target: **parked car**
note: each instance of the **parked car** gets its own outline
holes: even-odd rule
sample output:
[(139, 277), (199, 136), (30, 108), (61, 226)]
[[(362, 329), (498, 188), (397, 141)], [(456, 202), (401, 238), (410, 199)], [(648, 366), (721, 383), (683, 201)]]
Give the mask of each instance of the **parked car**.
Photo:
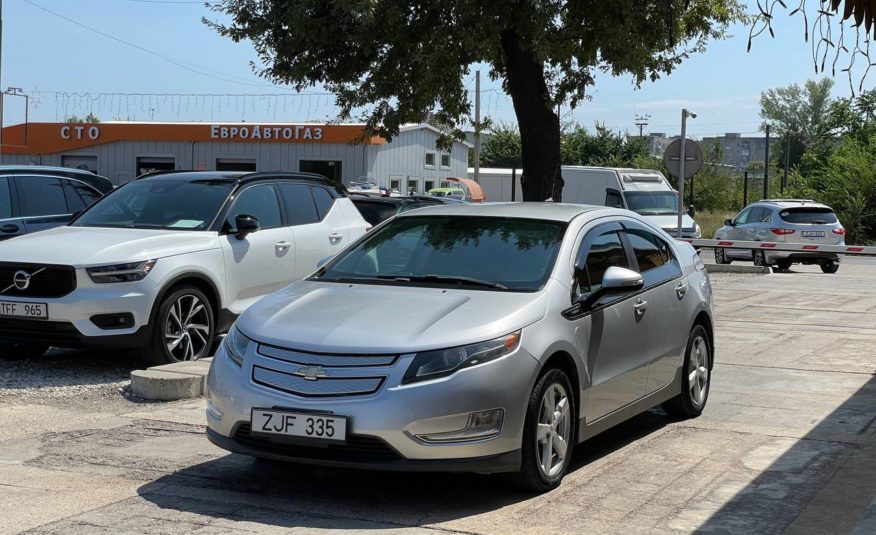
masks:
[[(735, 218), (726, 220), (724, 225), (716, 231), (715, 240), (756, 241), (835, 245), (844, 245), (845, 231), (831, 207), (811, 200), (789, 199), (772, 199), (752, 203), (737, 214)], [(824, 273), (834, 273), (838, 271), (841, 258), (838, 254), (818, 251), (804, 252), (752, 250), (725, 248), (715, 248), (715, 259), (717, 264), (728, 264), (735, 260), (753, 261), (758, 266), (776, 266), (782, 270), (788, 270), (793, 263), (818, 264)]]
[(352, 193), (354, 192), (374, 194), (382, 194), (382, 190), (378, 186), (376, 183), (364, 181), (351, 181), (348, 186), (348, 191)]
[(31, 166), (0, 166), (0, 241), (30, 233), (55, 227), (67, 223), (75, 213), (80, 212), (114, 188), (110, 180), (87, 171), (61, 167)]
[(351, 192), (351, 200), (365, 219), (372, 225), (376, 225), (399, 213), (421, 207), (445, 204), (456, 204), (464, 202), (450, 197), (415, 196), (401, 197), (386, 197), (355, 194)]
[(316, 175), (278, 173), (203, 172), (171, 172), (146, 175), (112, 191), (67, 225), (0, 244), (0, 357), (11, 358), (40, 355), (50, 346), (137, 350), (156, 364), (197, 359), (210, 355), (216, 334), (226, 331), (237, 315), (263, 296), (315, 271), (318, 260), (338, 252), (370, 228), (349, 200), (344, 189)]
[(521, 203), (427, 207), (401, 214), (360, 239), (312, 275), (258, 302), (240, 317), (213, 360), (208, 378), (208, 438), (228, 451), (272, 459), (329, 465), (392, 469), (494, 472), (516, 472), (525, 486), (542, 492), (556, 487), (568, 469), (574, 445), (660, 403), (672, 416), (697, 417), (707, 403), (713, 359), (712, 292), (703, 263), (691, 245), (676, 241), (646, 219), (624, 210), (580, 205)]
[(463, 188), (440, 187), (438, 188), (433, 188), (428, 191), (428, 195), (436, 197), (448, 198), (452, 198), (460, 200), (466, 200), (466, 192)]

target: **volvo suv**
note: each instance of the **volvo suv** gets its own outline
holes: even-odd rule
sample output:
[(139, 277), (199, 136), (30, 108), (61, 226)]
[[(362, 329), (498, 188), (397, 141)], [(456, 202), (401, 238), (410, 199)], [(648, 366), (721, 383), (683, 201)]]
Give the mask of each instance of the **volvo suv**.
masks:
[(19, 358), (42, 354), (49, 346), (129, 349), (160, 363), (199, 359), (210, 354), (216, 334), (224, 332), (236, 316), (263, 296), (313, 272), (319, 260), (337, 253), (370, 227), (349, 200), (343, 187), (316, 175), (282, 173), (174, 172), (146, 175), (119, 188), (92, 205), (68, 225), (0, 243), (0, 357)]
[[(717, 230), (715, 236), (716, 240), (755, 241), (796, 243), (810, 245), (844, 245), (846, 232), (833, 210), (829, 206), (809, 200), (793, 199), (778, 199), (755, 202), (745, 208), (733, 219), (726, 220), (724, 225)], [(753, 261), (758, 266), (775, 266), (782, 270), (787, 270), (795, 263), (819, 265), (824, 273), (837, 273), (842, 257), (836, 253), (820, 251), (781, 251), (758, 249), (753, 250), (728, 248), (715, 248), (715, 258), (717, 264), (728, 264), (735, 260)]]

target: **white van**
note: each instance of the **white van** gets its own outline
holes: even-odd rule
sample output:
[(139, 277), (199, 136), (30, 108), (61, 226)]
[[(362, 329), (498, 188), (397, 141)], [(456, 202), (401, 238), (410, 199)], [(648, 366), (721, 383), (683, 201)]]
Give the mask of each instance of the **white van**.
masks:
[[(677, 230), (678, 198), (677, 193), (660, 172), (655, 170), (575, 166), (562, 166), (562, 175), (565, 182), (562, 197), (563, 202), (570, 203), (600, 205), (629, 209), (642, 215), (667, 232), (674, 236)], [(683, 214), (682, 219), (683, 224), (682, 235), (686, 238), (698, 238), (702, 235), (700, 228), (688, 214)]]

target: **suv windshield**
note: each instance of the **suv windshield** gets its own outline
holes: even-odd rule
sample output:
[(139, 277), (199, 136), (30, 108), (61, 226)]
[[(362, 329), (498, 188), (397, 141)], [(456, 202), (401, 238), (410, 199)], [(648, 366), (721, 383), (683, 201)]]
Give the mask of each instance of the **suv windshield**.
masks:
[(412, 216), (396, 219), (370, 235), (355, 247), (342, 253), (315, 275), (318, 280), (336, 282), (363, 282), (377, 284), (441, 286), (530, 292), (539, 290), (550, 276), (567, 224), (562, 222), (539, 220), (485, 217)]
[(825, 207), (801, 207), (799, 208), (791, 208), (785, 209), (780, 212), (780, 216), (784, 222), (795, 224), (833, 224), (839, 222), (832, 209)]
[(129, 183), (96, 202), (90, 210), (74, 221), (71, 226), (80, 227), (108, 227), (177, 230), (205, 230), (213, 220), (231, 191), (234, 184), (228, 181), (210, 180), (183, 181), (146, 179)]
[(673, 215), (677, 214), (678, 199), (676, 193), (671, 191), (651, 192), (636, 192), (626, 191), (624, 193), (629, 209), (634, 211), (642, 215)]

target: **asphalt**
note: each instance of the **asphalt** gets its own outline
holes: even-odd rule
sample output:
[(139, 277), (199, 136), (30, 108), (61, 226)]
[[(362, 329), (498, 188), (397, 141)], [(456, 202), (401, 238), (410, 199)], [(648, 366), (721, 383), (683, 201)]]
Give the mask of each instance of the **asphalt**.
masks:
[[(706, 412), (697, 420), (673, 421), (658, 409), (650, 411), (577, 447), (571, 473), (557, 491), (536, 497), (516, 490), (504, 476), (437, 474), (392, 474), (267, 463), (226, 453), (208, 444), (203, 431), (204, 401), (148, 402), (124, 396), (116, 380), (128, 369), (111, 358), (81, 356), (100, 379), (84, 390), (69, 386), (70, 363), (77, 354), (53, 356), (31, 363), (50, 386), (48, 396), (0, 378), (0, 533), (186, 533), (209, 534), (276, 533), (370, 533), (385, 530), (398, 535), (447, 532), (487, 534), (787, 533), (804, 534), (876, 534), (876, 260), (849, 259), (834, 276), (806, 267), (767, 276), (716, 274), (717, 350), (713, 387)], [(53, 381), (54, 367), (63, 368), (64, 381)], [(23, 373), (20, 362), (0, 371)]]

